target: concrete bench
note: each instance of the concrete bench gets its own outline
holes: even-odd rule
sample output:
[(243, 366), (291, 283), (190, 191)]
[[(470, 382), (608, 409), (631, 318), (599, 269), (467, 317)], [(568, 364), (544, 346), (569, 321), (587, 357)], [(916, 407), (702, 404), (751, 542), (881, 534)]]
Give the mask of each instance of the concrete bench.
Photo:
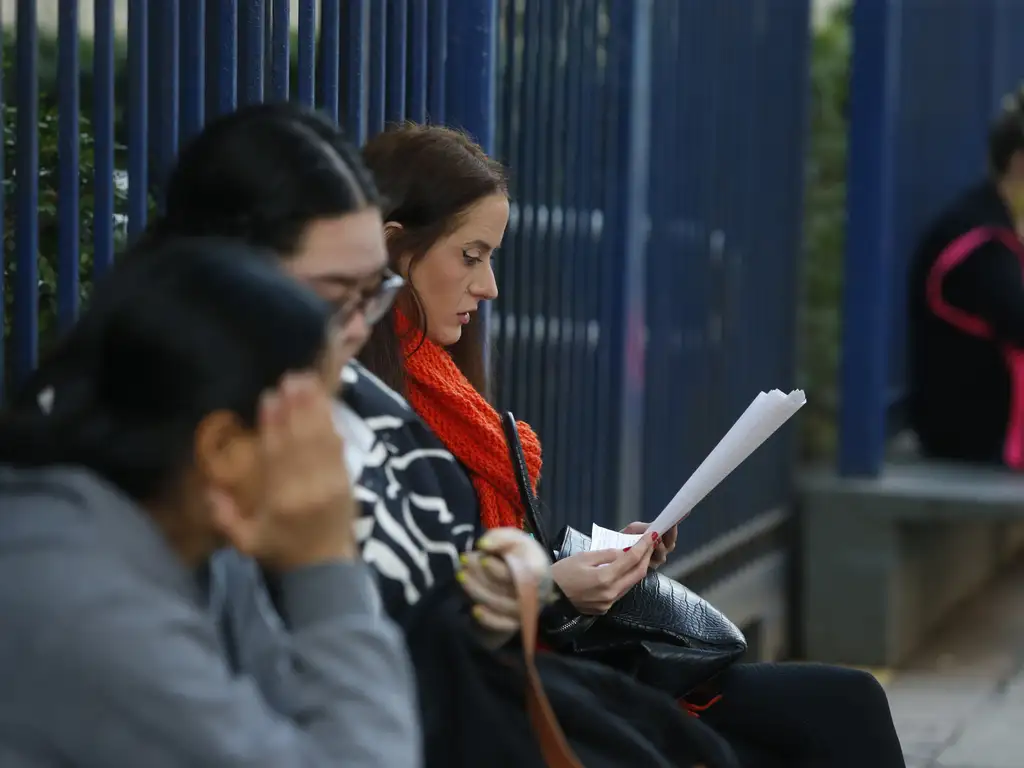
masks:
[(800, 568), (802, 649), (807, 659), (868, 666), (895, 666), (905, 659), (941, 621), (955, 617), (955, 607), (986, 583), (1024, 545), (1024, 477), (1003, 470), (905, 457), (887, 464), (879, 477), (871, 479), (842, 478), (827, 470), (808, 471), (800, 480), (801, 550)]

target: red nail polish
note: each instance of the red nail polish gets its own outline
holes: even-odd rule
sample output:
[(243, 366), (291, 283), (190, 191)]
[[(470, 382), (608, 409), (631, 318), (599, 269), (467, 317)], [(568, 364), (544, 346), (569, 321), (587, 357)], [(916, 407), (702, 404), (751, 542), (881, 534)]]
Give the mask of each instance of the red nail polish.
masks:
[(631, 546), (623, 549), (623, 552), (627, 552), (631, 550), (632, 547)]
[(652, 539), (655, 545), (658, 543), (660, 538), (658, 533), (653, 531), (652, 535)]

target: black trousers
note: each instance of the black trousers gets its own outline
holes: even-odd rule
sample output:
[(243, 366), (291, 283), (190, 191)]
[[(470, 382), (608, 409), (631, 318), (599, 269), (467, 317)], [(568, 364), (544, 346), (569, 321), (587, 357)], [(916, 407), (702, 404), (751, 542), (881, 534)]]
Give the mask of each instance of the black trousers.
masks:
[(736, 664), (720, 676), (713, 689), (722, 697), (700, 717), (732, 745), (744, 768), (906, 768), (885, 692), (873, 676), (865, 672), (827, 665), (795, 663)]

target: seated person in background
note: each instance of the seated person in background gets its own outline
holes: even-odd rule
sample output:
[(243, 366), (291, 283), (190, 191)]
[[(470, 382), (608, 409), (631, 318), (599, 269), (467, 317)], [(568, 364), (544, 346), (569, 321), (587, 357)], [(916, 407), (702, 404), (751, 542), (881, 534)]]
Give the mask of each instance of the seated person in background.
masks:
[[(354, 525), (359, 510), (348, 475), (337, 459), (344, 448), (331, 423), (331, 398), (340, 374), (338, 335), (328, 305), (282, 273), (274, 260), (227, 241), (176, 241), (122, 260), (99, 286), (89, 308), (11, 408), (0, 413), (0, 613), (0, 765), (185, 767), (417, 766), (420, 748), (413, 682), (400, 632), (383, 613), (370, 572), (360, 560)], [(290, 656), (280, 660), (294, 669), (289, 707), (273, 707), (256, 680), (234, 666), (223, 650), (231, 645), (205, 610), (196, 573), (215, 550), (228, 544), (254, 559), (276, 580)], [(377, 752), (352, 751), (352, 733), (376, 728)]]
[(910, 422), (926, 455), (937, 458), (998, 464), (1024, 471), (1024, 251), (1019, 234), (1024, 226), (1024, 89), (1006, 98), (1003, 112), (991, 128), (989, 143), (990, 175), (943, 211), (925, 234), (914, 256), (908, 282), (908, 346), (911, 387), (909, 402)]

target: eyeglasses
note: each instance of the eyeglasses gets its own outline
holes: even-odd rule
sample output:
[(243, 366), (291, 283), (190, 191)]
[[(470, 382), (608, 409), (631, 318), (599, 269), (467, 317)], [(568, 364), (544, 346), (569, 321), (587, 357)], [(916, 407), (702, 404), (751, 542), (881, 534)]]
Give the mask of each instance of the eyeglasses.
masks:
[(357, 313), (362, 313), (367, 324), (371, 326), (375, 324), (385, 316), (391, 307), (399, 291), (405, 283), (402, 277), (388, 270), (384, 274), (380, 283), (372, 289), (363, 291), (354, 296), (347, 297), (336, 303), (336, 309), (335, 320), (339, 327), (346, 325)]

